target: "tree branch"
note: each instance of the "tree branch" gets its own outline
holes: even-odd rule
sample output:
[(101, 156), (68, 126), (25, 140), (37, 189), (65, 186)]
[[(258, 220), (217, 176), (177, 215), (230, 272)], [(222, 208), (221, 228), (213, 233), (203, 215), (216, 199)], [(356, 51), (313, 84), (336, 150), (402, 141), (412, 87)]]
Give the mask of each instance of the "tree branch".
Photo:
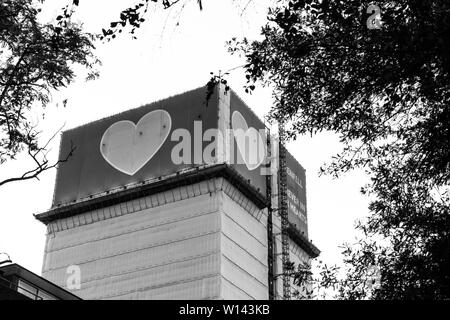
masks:
[[(62, 128), (61, 128), (50, 138), (44, 146), (36, 149), (32, 144), (33, 139), (30, 139), (30, 143), (27, 143), (28, 151), (29, 155), (35, 163), (36, 167), (24, 173), (20, 176), (6, 179), (0, 182), (0, 186), (4, 185), (11, 182), (28, 180), (35, 178), (39, 180), (39, 174), (50, 169), (55, 168), (61, 163), (67, 162), (74, 152), (76, 148), (71, 142), (71, 147), (68, 153), (65, 158), (61, 159), (50, 165), (46, 157), (46, 149), (49, 144), (55, 137), (56, 133), (60, 132)], [(42, 160), (40, 156), (42, 153)]]

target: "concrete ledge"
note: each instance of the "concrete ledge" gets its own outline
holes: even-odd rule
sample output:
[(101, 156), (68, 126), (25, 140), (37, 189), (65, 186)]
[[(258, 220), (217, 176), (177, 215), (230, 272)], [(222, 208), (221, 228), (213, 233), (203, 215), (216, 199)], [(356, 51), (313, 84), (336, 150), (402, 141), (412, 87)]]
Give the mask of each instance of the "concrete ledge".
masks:
[(55, 207), (45, 212), (34, 215), (36, 219), (47, 225), (49, 223), (55, 220), (72, 216), (121, 203), (172, 189), (178, 186), (194, 184), (206, 180), (217, 177), (223, 177), (228, 181), (255, 204), (260, 209), (267, 207), (267, 199), (242, 176), (233, 168), (227, 164), (212, 165), (196, 167), (169, 175), (131, 186), (125, 186), (120, 190), (94, 197), (93, 198)]
[(288, 233), (289, 237), (312, 258), (317, 258), (320, 254), (320, 250), (308, 240), (308, 238), (298, 231), (298, 230), (291, 222), (289, 226)]

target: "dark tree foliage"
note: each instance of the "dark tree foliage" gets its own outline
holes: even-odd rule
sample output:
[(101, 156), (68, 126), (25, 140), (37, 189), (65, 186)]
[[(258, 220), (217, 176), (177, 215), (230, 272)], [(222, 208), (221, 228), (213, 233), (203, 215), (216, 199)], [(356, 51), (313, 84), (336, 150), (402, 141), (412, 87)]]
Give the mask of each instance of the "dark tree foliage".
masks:
[[(139, 0), (136, 4), (132, 6), (121, 11), (118, 20), (111, 22), (109, 27), (102, 29), (101, 39), (105, 39), (108, 41), (115, 38), (120, 33), (127, 28), (129, 29), (129, 33), (131, 34), (133, 39), (136, 39), (135, 31), (141, 27), (141, 25), (146, 19), (144, 18), (148, 10), (149, 3), (160, 4), (163, 9), (168, 9), (177, 4), (181, 1), (184, 2), (183, 7), (187, 2), (191, 2), (195, 0), (174, 0), (173, 1), (167, 0)], [(202, 0), (196, 0), (200, 10), (203, 10)], [(78, 4), (79, 0), (73, 0)]]
[(15, 158), (21, 151), (26, 151), (32, 159), (35, 166), (21, 175), (0, 181), (0, 186), (8, 182), (37, 178), (40, 173), (57, 165), (49, 163), (46, 157), (46, 145), (40, 146), (38, 142), (38, 133), (36, 124), (32, 124), (29, 118), (29, 111), (33, 108), (45, 107), (49, 103), (51, 91), (64, 87), (71, 83), (75, 76), (72, 68), (74, 64), (82, 65), (89, 70), (88, 79), (96, 78), (97, 74), (93, 68), (98, 62), (93, 53), (93, 36), (82, 31), (80, 26), (70, 22), (71, 10), (65, 8), (54, 24), (43, 24), (39, 22), (37, 16), (40, 10), (36, 7), (43, 1), (28, 0), (0, 0), (0, 164)]
[[(299, 0), (295, 1), (281, 1), (279, 7), (271, 9), (268, 15), (269, 22), (262, 30), (263, 39), (259, 41), (230, 41), (230, 51), (244, 54), (247, 60), (246, 71), (249, 85), (258, 82), (273, 85), (276, 104), (271, 111), (271, 119), (290, 123), (289, 130), (291, 137), (328, 130), (338, 133), (345, 147), (322, 172), (337, 176), (354, 168), (364, 168), (371, 177), (371, 183), (362, 189), (363, 193), (371, 195), (370, 217), (357, 227), (364, 235), (359, 243), (346, 247), (344, 252), (347, 276), (337, 281), (330, 280), (337, 272), (326, 272), (319, 283), (330, 286), (337, 286), (340, 298), (413, 299), (450, 299), (450, 216), (449, 212), (450, 144), (449, 122), (450, 118), (450, 2), (446, 0), (414, 0), (378, 1), (382, 22), (372, 10), (374, 2), (359, 0)], [(367, 271), (373, 267), (380, 270), (380, 286), (367, 288)]]

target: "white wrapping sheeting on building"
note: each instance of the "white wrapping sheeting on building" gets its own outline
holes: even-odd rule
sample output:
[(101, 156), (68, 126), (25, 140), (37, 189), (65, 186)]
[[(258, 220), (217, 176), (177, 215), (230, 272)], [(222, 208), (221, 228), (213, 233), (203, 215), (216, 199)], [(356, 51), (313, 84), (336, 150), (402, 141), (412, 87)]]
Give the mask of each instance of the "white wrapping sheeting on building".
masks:
[(267, 216), (222, 177), (187, 186), (182, 186), (166, 192), (113, 206), (54, 221), (49, 224), (43, 268), (43, 277), (67, 289), (68, 267), (72, 265), (80, 266), (80, 290), (70, 290), (84, 299), (268, 299), (267, 276), (267, 235), (266, 226)]
[(222, 255), (222, 267), (221, 272), (226, 284), (223, 288), (222, 295), (223, 299), (268, 299), (268, 270), (267, 263), (268, 259), (267, 238), (267, 231), (266, 227), (267, 219), (267, 215), (263, 214), (258, 217), (252, 216), (246, 212), (235, 202), (225, 194), (222, 209), (222, 243), (221, 247)]

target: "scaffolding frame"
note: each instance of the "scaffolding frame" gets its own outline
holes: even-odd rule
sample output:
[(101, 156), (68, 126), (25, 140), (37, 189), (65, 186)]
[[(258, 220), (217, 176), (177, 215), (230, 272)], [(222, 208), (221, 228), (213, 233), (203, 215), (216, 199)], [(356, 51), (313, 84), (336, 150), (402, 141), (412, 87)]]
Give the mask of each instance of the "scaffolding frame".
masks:
[(279, 146), (279, 161), (278, 180), (279, 184), (278, 193), (278, 200), (279, 202), (278, 211), (281, 221), (281, 234), (282, 250), (281, 254), (282, 258), (283, 278), (283, 298), (286, 300), (290, 300), (291, 296), (290, 279), (290, 269), (289, 271), (290, 260), (289, 229), (288, 210), (287, 187), (286, 157), (285, 140), (285, 130), (283, 122), (279, 122), (278, 126)]

